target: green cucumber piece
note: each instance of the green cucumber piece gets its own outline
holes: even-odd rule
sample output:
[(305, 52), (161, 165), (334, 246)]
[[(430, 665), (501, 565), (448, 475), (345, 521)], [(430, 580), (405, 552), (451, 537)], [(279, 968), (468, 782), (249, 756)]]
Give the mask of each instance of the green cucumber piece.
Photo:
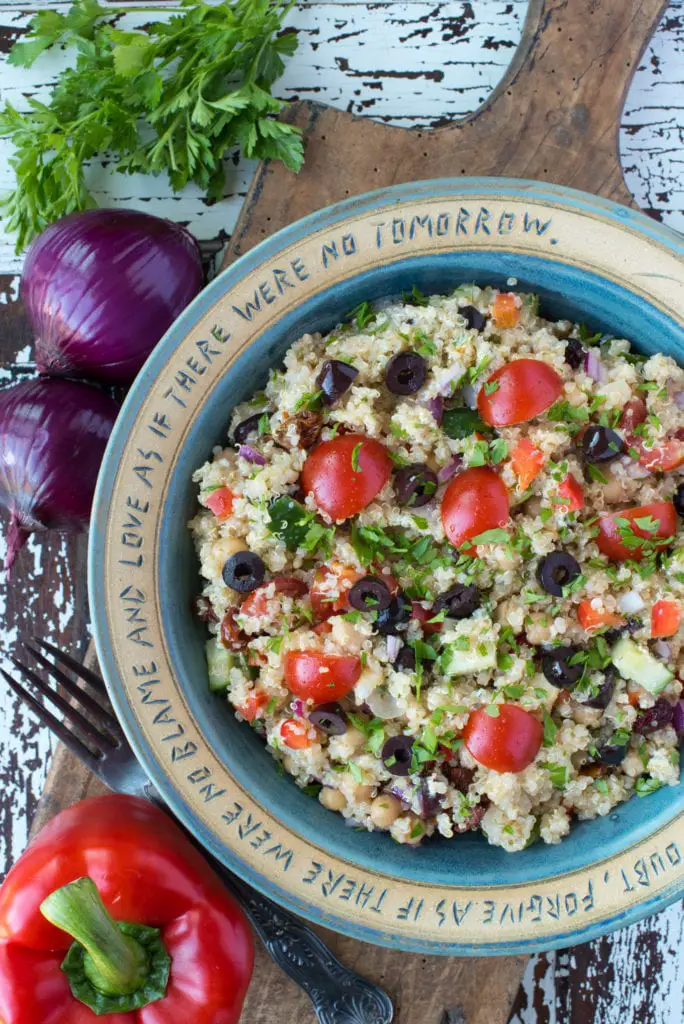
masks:
[(208, 669), (209, 687), (212, 692), (218, 693), (227, 691), (230, 682), (230, 671), (236, 664), (235, 656), (224, 647), (221, 643), (214, 639), (210, 639), (206, 644), (206, 656)]
[(674, 674), (668, 667), (655, 657), (646, 649), (640, 646), (628, 637), (619, 640), (612, 649), (611, 654), (612, 663), (623, 678), (637, 683), (654, 695), (659, 693), (674, 679)]

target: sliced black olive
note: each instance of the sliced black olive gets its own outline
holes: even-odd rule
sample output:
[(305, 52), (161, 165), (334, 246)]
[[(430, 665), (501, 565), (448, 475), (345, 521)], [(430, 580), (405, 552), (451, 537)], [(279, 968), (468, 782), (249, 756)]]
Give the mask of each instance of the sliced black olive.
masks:
[(415, 508), (423, 506), (430, 502), (436, 493), (438, 481), (436, 474), (423, 463), (415, 463), (408, 466), (402, 467), (397, 473), (394, 479), (395, 492), (399, 503)]
[(573, 338), (567, 342), (564, 355), (565, 362), (573, 369), (578, 369), (584, 362), (586, 354), (586, 350), (579, 339)]
[(590, 425), (584, 433), (582, 440), (582, 453), (585, 461), (591, 463), (606, 463), (611, 461), (623, 454), (625, 447), (623, 439), (612, 429), (596, 425)]
[(415, 671), (416, 665), (416, 658), (414, 650), (410, 647), (404, 645), (399, 652), (392, 666), (398, 671), (407, 672), (411, 672)]
[(597, 755), (595, 760), (604, 764), (614, 766), (621, 764), (625, 757), (628, 749), (628, 744), (623, 745), (613, 744), (605, 744), (597, 749)]
[(352, 607), (360, 611), (379, 613), (387, 609), (391, 601), (391, 594), (385, 582), (378, 578), (371, 576), (365, 576), (353, 585), (349, 592), (349, 602)]
[(415, 352), (407, 351), (398, 354), (391, 359), (386, 368), (385, 375), (385, 381), (388, 388), (393, 394), (408, 395), (416, 392), (424, 385), (427, 375), (427, 366), (424, 358)]
[(259, 422), (264, 413), (258, 413), (248, 417), (237, 425), (234, 431), (233, 438), (235, 444), (244, 444), (251, 434), (258, 433), (259, 427)]
[(584, 666), (580, 663), (570, 665), (570, 661), (578, 652), (578, 648), (569, 646), (559, 646), (546, 651), (542, 657), (542, 672), (549, 683), (560, 689), (572, 689), (582, 676)]
[(598, 691), (593, 697), (583, 702), (583, 706), (599, 709), (605, 709), (610, 702), (614, 691), (616, 679), (615, 672), (611, 665), (605, 672), (605, 678)]
[(487, 320), (486, 316), (477, 309), (471, 305), (467, 305), (459, 308), (458, 312), (466, 321), (468, 328), (482, 331), (486, 325)]
[(379, 613), (374, 625), (376, 631), (382, 635), (395, 635), (406, 629), (411, 616), (411, 603), (399, 592), (390, 602), (388, 606)]
[(563, 551), (552, 552), (540, 561), (537, 571), (537, 577), (540, 584), (550, 595), (559, 597), (563, 597), (563, 589), (579, 577), (581, 573), (579, 564), (571, 555)]
[(397, 776), (409, 776), (414, 738), (404, 735), (389, 738), (382, 748), (381, 760), (391, 774)]
[(318, 729), (326, 734), (335, 736), (344, 734), (347, 730), (347, 725), (343, 714), (340, 705), (332, 703), (319, 706), (310, 712), (309, 717), (309, 721)]
[(250, 551), (246, 550), (236, 553), (227, 560), (223, 567), (222, 573), (223, 579), (227, 586), (240, 593), (248, 593), (256, 589), (263, 581), (265, 573), (265, 564), (259, 556)]
[(468, 618), (476, 611), (480, 604), (480, 595), (477, 587), (473, 585), (468, 586), (457, 583), (437, 598), (433, 608), (433, 614), (437, 615), (445, 608), (447, 617), (455, 619)]
[(680, 517), (684, 517), (684, 483), (679, 485), (673, 497), (673, 503), (677, 512)]
[(327, 405), (331, 405), (338, 400), (348, 390), (359, 371), (350, 364), (337, 360), (329, 360), (324, 362), (316, 381), (317, 388), (321, 393), (321, 399)]

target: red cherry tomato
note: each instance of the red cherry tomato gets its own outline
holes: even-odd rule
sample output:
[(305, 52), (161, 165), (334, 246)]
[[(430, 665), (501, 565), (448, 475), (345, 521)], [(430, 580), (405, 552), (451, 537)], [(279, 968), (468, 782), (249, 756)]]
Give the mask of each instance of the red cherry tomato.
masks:
[(670, 438), (652, 448), (646, 448), (642, 439), (632, 437), (630, 447), (634, 447), (639, 453), (639, 464), (650, 471), (655, 472), (667, 472), (678, 468), (684, 464), (684, 440), (676, 438)]
[(234, 500), (236, 496), (227, 486), (216, 489), (204, 499), (206, 504), (218, 519), (223, 520), (229, 517), (232, 513)]
[(377, 440), (358, 434), (346, 434), (321, 443), (309, 454), (302, 471), (302, 487), (307, 494), (312, 494), (317, 507), (334, 520), (344, 520), (356, 514), (369, 505), (390, 479), (393, 464), (385, 447)]
[(678, 602), (670, 600), (660, 600), (653, 605), (651, 613), (651, 637), (669, 637), (674, 635), (678, 631), (681, 621), (682, 615), (681, 608)]
[[(639, 561), (645, 556), (642, 546), (631, 547), (623, 543), (623, 539), (620, 534), (620, 524), (615, 520), (624, 519), (629, 520), (629, 534), (648, 541), (653, 541), (661, 548), (667, 546), (667, 540), (658, 540), (663, 538), (670, 539), (677, 532), (677, 515), (673, 502), (657, 502), (650, 505), (618, 511), (610, 515), (600, 516), (598, 523), (599, 533), (596, 542), (601, 552), (609, 558), (616, 561), (632, 560)], [(657, 530), (650, 531), (640, 526), (636, 520), (651, 519), (658, 522)]]
[[(495, 427), (514, 425), (531, 420), (549, 408), (562, 394), (563, 382), (557, 372), (548, 364), (540, 360), (523, 358), (504, 365), (490, 376), (485, 386), (480, 391), (477, 398), (478, 410), (483, 421)], [(492, 390), (495, 383), (496, 389)]]
[(303, 722), (293, 719), (289, 719), (282, 723), (280, 730), (281, 739), (285, 746), (297, 750), (306, 749), (311, 746), (311, 740), (309, 736), (307, 727)]
[(458, 475), (452, 480), (444, 494), (441, 505), (441, 517), (447, 539), (452, 546), (458, 547), (471, 538), (491, 529), (505, 526), (509, 517), (509, 501), (507, 489), (499, 476), (493, 469), (486, 467), (469, 468)]
[[(361, 578), (361, 574), (351, 567), (335, 563), (330, 566), (325, 565), (316, 570), (310, 594), (310, 598), (315, 621), (320, 622), (332, 616), (346, 612), (349, 607), (349, 592), (352, 586)], [(339, 595), (331, 598), (331, 588), (339, 591)]]
[(563, 502), (554, 503), (554, 507), (558, 511), (568, 512), (581, 510), (584, 506), (584, 493), (581, 485), (571, 473), (566, 478), (558, 487), (558, 496), (566, 500)]
[(341, 700), (352, 689), (360, 677), (362, 668), (360, 659), (355, 656), (326, 655), (316, 651), (290, 651), (285, 658), (285, 682), (291, 692), (302, 699), (311, 699), (317, 704)]
[(255, 691), (247, 697), (244, 704), (235, 708), (247, 722), (253, 722), (258, 716), (260, 709), (266, 705), (269, 699), (265, 693), (259, 691)]
[(518, 479), (518, 489), (522, 492), (526, 491), (543, 467), (545, 462), (545, 457), (532, 443), (528, 438), (523, 438), (518, 442), (511, 455), (511, 466)]
[(631, 433), (635, 427), (644, 422), (647, 416), (647, 407), (641, 398), (636, 398), (628, 401), (625, 405), (619, 421), (619, 426), (627, 433)]
[(411, 618), (418, 622), (421, 626), (424, 634), (429, 635), (434, 634), (442, 630), (443, 626), (443, 622), (438, 622), (432, 623), (428, 620), (434, 618), (435, 614), (432, 609), (427, 609), (417, 601), (412, 601)]
[(498, 717), (491, 717), (484, 708), (471, 712), (464, 731), (465, 746), (473, 757), (482, 765), (496, 772), (519, 772), (531, 764), (541, 746), (543, 735), (542, 725), (533, 715), (516, 705), (500, 703)]
[(239, 610), (241, 614), (252, 616), (262, 616), (268, 612), (269, 588), (274, 588), (274, 594), (280, 594), (299, 597), (307, 593), (307, 586), (305, 582), (294, 577), (280, 576), (258, 586), (243, 602)]

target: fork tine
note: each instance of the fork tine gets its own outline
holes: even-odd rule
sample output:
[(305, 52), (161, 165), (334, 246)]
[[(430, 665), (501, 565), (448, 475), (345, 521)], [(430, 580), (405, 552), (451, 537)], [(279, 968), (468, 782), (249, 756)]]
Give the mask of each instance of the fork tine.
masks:
[(73, 753), (91, 768), (94, 773), (99, 773), (99, 757), (94, 753), (27, 690), (17, 682), (4, 670), (0, 668), (0, 672), (10, 687), (17, 695), (23, 701), (31, 708), (39, 720), (51, 730), (65, 745)]
[(32, 638), (33, 643), (37, 645), (54, 657), (56, 661), (60, 662), (79, 677), (90, 684), (93, 688), (102, 693), (107, 694), (106, 687), (103, 679), (94, 672), (52, 644), (36, 637)]
[(60, 685), (95, 718), (97, 724), (106, 727), (112, 734), (113, 738), (117, 738), (121, 732), (120, 727), (113, 715), (81, 687), (67, 676), (41, 653), (33, 648), (28, 642), (24, 642), (24, 646)]
[(44, 697), (60, 709), (69, 723), (90, 739), (99, 749), (104, 746), (112, 747), (116, 745), (116, 741), (106, 733), (99, 731), (96, 726), (87, 720), (81, 712), (67, 702), (57, 691), (53, 689), (30, 668), (10, 655), (10, 660), (15, 666), (36, 688)]

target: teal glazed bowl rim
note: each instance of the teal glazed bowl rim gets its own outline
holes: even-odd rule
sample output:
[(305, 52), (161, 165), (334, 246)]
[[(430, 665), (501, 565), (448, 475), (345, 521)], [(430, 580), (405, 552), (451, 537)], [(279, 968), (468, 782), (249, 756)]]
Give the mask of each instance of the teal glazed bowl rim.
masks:
[[(329, 329), (356, 305), (417, 287), (437, 294), (463, 281), (504, 283), (514, 276), (522, 288), (540, 292), (543, 309), (554, 316), (586, 321), (594, 328), (629, 338), (645, 352), (665, 351), (684, 363), (684, 319), (681, 306), (667, 304), (667, 290), (681, 289), (683, 274), (670, 280), (648, 261), (629, 289), (620, 281), (622, 251), (604, 257), (617, 269), (601, 273), (562, 253), (584, 246), (573, 225), (619, 230), (635, 249), (651, 247), (682, 265), (683, 237), (633, 210), (575, 190), (517, 179), (461, 178), (400, 185), (351, 198), (299, 220), (256, 246), (215, 278), (176, 321), (153, 352), (127, 396), (106, 451), (94, 500), (89, 547), (89, 598), (98, 656), (113, 704), (140, 763), (170, 808), (212, 854), (259, 890), (303, 916), (362, 940), (418, 952), (468, 956), (526, 953), (588, 940), (653, 913), (683, 895), (679, 847), (671, 878), (625, 879), (622, 856), (633, 847), (643, 859), (643, 845), (683, 819), (684, 787), (664, 787), (644, 800), (633, 799), (606, 817), (576, 824), (559, 847), (540, 844), (513, 856), (488, 845), (481, 836), (437, 841), (418, 851), (395, 845), (383, 834), (359, 834), (299, 792), (288, 778), (280, 778), (261, 741), (208, 692), (203, 664), (203, 627), (191, 619), (188, 602), (198, 587), (197, 567), (186, 525), (196, 501), (190, 474), (225, 436), (232, 405), (250, 395), (292, 342), (307, 330)], [(496, 935), (482, 927), (471, 940), (460, 929), (439, 931), (444, 915), (435, 903), (432, 926), (406, 931), (406, 916), (394, 915), (403, 925), (340, 912), (334, 902), (290, 885), (288, 878), (241, 855), (244, 847), (207, 826), (202, 802), (182, 790), (174, 769), (149, 739), (149, 688), (140, 708), (132, 695), (141, 689), (138, 668), (125, 659), (121, 626), (115, 625), (112, 566), (124, 562), (115, 552), (121, 473), (151, 396), (168, 375), (172, 360), (205, 317), (259, 269), (317, 238), (363, 218), (372, 223), (377, 254), (367, 267), (311, 291), (306, 300), (275, 317), (232, 357), (231, 365), (207, 388), (206, 399), (185, 430), (177, 455), (163, 470), (164, 490), (154, 541), (158, 555), (143, 600), (156, 600), (164, 635), (159, 653), (141, 643), (138, 660), (167, 660), (187, 714), (199, 724), (209, 752), (256, 803), (303, 840), (321, 860), (334, 855), (359, 872), (380, 870), (389, 877), (465, 898), (471, 885), (508, 895), (558, 880), (594, 872), (592, 884), (616, 885), (619, 865), (625, 891), (598, 920), (571, 913), (539, 934), (522, 919), (516, 934)], [(436, 219), (419, 252), (403, 248), (410, 232), (427, 232), (426, 223), (394, 230), (397, 211), (443, 199), (468, 214), (470, 198), (478, 204), (478, 216), (456, 217), (454, 243), (438, 244)], [(525, 215), (521, 244), (494, 213), (501, 201), (560, 211), (547, 222)], [(128, 520), (142, 519), (139, 496), (128, 509)], [(243, 322), (247, 306), (231, 305)]]

